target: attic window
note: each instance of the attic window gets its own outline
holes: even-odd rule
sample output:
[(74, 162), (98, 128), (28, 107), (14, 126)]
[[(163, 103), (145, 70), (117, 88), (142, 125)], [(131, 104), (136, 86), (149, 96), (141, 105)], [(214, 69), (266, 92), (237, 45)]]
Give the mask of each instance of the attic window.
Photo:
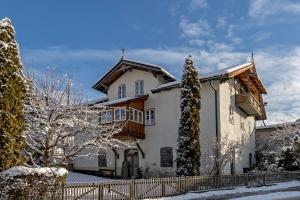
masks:
[(118, 97), (119, 99), (127, 97), (126, 96), (126, 85), (124, 84), (122, 84), (118, 86)]
[(135, 96), (140, 96), (144, 94), (144, 81), (142, 80), (138, 80), (136, 81), (135, 82)]

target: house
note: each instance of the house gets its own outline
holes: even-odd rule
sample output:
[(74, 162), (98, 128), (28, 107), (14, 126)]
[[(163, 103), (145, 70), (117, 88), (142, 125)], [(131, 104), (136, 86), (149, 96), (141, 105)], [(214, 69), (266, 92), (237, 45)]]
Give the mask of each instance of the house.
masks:
[[(101, 123), (110, 123), (122, 121), (126, 121), (126, 125), (117, 136), (134, 139), (137, 147), (130, 149), (108, 149), (106, 153), (93, 158), (78, 157), (74, 162), (74, 169), (78, 170), (95, 171), (102, 169), (114, 170), (117, 176), (127, 178), (140, 176), (151, 177), (174, 176), (176, 167), (176, 151), (178, 130), (180, 115), (180, 81), (165, 70), (160, 66), (129, 60), (123, 58), (92, 87), (107, 96), (97, 103), (112, 107), (110, 111), (102, 113)], [(255, 121), (267, 119), (262, 96), (266, 91), (256, 71), (254, 62), (240, 65), (205, 74), (200, 74), (202, 87), (200, 136), (201, 148), (201, 173), (205, 175), (212, 166), (211, 156), (216, 138), (220, 140), (225, 137), (232, 139), (239, 139), (243, 145), (242, 149), (234, 153), (231, 161), (223, 170), (223, 174), (242, 173), (254, 165), (255, 139)]]
[(275, 134), (274, 133), (275, 131), (286, 130), (287, 130), (288, 127), (295, 127), (300, 126), (300, 119), (299, 119), (294, 122), (289, 122), (274, 124), (263, 126), (257, 127), (256, 130), (256, 147), (257, 149), (266, 151), (264, 148), (265, 144), (270, 143), (267, 141), (269, 141), (273, 139)]

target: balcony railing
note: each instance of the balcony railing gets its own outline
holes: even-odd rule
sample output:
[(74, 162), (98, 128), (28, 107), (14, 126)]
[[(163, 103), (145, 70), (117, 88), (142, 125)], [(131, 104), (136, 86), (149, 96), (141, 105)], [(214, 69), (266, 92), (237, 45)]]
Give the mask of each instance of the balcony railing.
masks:
[(128, 137), (133, 138), (144, 139), (145, 137), (144, 126), (145, 125), (130, 121), (126, 121), (126, 123), (124, 127), (122, 128), (121, 132), (116, 134), (115, 136), (118, 137), (123, 138), (121, 137), (128, 138)]
[(243, 110), (248, 116), (254, 116), (258, 117), (262, 115), (261, 105), (259, 101), (249, 92), (248, 93), (244, 93), (238, 94), (236, 96), (236, 102), (237, 106)]

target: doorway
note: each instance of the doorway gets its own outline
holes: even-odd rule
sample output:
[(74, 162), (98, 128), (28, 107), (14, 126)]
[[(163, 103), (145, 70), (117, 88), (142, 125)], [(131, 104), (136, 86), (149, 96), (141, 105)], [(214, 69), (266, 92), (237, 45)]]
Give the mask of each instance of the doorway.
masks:
[(123, 177), (126, 178), (137, 178), (139, 175), (139, 161), (138, 150), (136, 149), (129, 149), (124, 151), (124, 162), (123, 167), (124, 165), (123, 172), (124, 170)]

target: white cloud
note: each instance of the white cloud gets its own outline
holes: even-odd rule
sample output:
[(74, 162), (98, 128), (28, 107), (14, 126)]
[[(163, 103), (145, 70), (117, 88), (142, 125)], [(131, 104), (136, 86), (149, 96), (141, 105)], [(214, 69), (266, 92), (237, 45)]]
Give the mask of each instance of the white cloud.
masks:
[(225, 16), (221, 16), (223, 17), (218, 17), (217, 22), (217, 28), (225, 29), (227, 25), (227, 21)]
[(197, 39), (191, 39), (189, 42), (190, 45), (201, 46), (205, 45), (206, 43), (206, 41), (205, 40)]
[(211, 32), (212, 31), (211, 28), (207, 22), (208, 21), (203, 20), (199, 20), (195, 22), (192, 22), (187, 19), (188, 18), (182, 17), (180, 21), (180, 22), (179, 26), (182, 32), (185, 37), (197, 37), (207, 35), (209, 35)]
[(256, 42), (260, 42), (267, 39), (271, 36), (271, 34), (267, 32), (261, 32), (254, 34), (252, 37), (252, 39)]
[(190, 8), (193, 10), (202, 9), (207, 7), (208, 5), (207, 0), (191, 0), (190, 4)]
[(242, 43), (242, 39), (241, 38), (236, 36), (236, 29), (240, 28), (236, 25), (231, 24), (229, 25), (228, 25), (226, 37), (227, 39), (231, 40), (231, 41), (234, 45), (238, 45)]
[[(271, 49), (262, 50), (255, 52), (255, 61), (258, 72), (267, 88), (268, 94), (263, 98), (268, 102), (267, 111), (268, 118), (267, 123), (277, 123), (283, 121), (293, 121), (300, 118), (300, 52), (300, 46), (298, 47), (275, 47)], [(200, 50), (196, 48), (178, 48), (152, 49), (137, 49), (127, 50), (125, 54), (126, 58), (133, 59), (160, 65), (165, 66), (167, 70), (179, 77), (181, 73), (185, 57), (189, 54), (193, 55), (196, 65), (200, 67), (201, 74), (215, 70), (244, 63), (250, 55), (250, 52), (231, 51), (229, 47), (224, 44), (212, 41), (208, 41), (211, 45), (216, 47), (208, 51)], [(35, 63), (33, 64), (52, 62), (63, 62), (65, 66), (72, 65), (77, 62), (93, 61), (100, 65), (104, 60), (109, 61), (112, 65), (117, 62), (120, 56), (120, 50), (116, 49), (109, 50), (81, 49), (76, 50), (64, 48), (50, 48), (42, 50), (23, 50), (22, 58), (28, 61), (25, 63)], [(84, 74), (89, 74), (88, 68)], [(82, 79), (84, 85), (85, 79)]]
[(295, 3), (289, 0), (251, 0), (249, 10), (249, 15), (250, 17), (263, 20), (264, 19), (271, 16), (281, 14), (300, 14), (300, 3)]

